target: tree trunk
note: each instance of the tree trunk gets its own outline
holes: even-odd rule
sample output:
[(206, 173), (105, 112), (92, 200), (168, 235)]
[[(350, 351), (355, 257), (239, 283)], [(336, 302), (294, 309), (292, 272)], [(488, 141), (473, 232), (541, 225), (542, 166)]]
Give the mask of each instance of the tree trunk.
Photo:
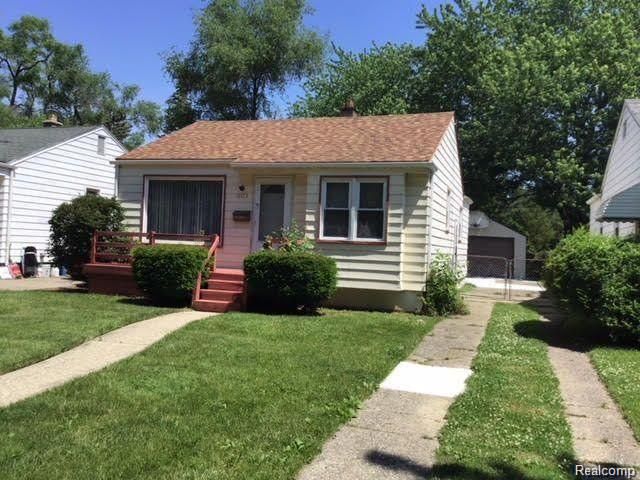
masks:
[(18, 88), (18, 84), (14, 79), (12, 86), (12, 91), (9, 104), (10, 108), (15, 106)]

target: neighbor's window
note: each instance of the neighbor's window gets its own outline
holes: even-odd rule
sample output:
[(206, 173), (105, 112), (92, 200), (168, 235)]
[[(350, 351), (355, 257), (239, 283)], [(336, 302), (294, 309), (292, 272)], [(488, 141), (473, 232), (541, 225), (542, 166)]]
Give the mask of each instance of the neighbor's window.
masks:
[(320, 230), (320, 238), (332, 240), (367, 241), (384, 239), (385, 230), (387, 182), (385, 178), (327, 178), (322, 181), (322, 217)]
[(153, 231), (159, 233), (221, 235), (223, 195), (223, 180), (149, 179), (146, 207), (147, 223), (147, 232)]
[(105, 147), (106, 137), (99, 134), (98, 139), (97, 148), (97, 152), (100, 156), (105, 154)]

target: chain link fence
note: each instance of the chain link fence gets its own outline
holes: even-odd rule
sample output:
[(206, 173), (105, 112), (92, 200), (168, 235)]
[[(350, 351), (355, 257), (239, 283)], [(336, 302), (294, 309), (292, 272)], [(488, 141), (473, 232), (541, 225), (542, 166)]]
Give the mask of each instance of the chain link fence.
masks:
[(511, 290), (515, 283), (520, 282), (529, 286), (520, 288), (532, 288), (528, 282), (541, 282), (544, 265), (544, 260), (528, 258), (511, 258), (489, 256), (471, 255), (467, 255), (467, 278), (473, 281), (467, 282), (482, 288), (490, 288), (497, 291), (501, 291), (505, 299), (511, 298)]

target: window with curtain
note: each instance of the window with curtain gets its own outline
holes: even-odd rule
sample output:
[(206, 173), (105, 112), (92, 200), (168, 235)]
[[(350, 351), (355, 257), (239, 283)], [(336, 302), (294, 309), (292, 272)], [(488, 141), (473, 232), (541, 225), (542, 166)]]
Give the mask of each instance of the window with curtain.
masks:
[(322, 183), (322, 217), (320, 238), (330, 240), (371, 241), (379, 241), (385, 238), (386, 198), (387, 184), (386, 179), (370, 178), (356, 178), (324, 179)]
[(147, 210), (147, 231), (154, 231), (160, 233), (193, 234), (221, 234), (222, 218), (223, 180), (157, 180), (151, 179), (148, 183)]

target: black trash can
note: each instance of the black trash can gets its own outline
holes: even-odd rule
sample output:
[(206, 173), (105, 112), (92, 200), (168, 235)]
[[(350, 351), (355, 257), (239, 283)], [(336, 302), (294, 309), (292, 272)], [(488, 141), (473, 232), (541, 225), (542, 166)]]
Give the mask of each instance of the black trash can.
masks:
[(22, 273), (24, 277), (32, 277), (37, 276), (38, 268), (38, 262), (37, 251), (36, 247), (32, 246), (27, 246), (24, 250), (22, 261)]

